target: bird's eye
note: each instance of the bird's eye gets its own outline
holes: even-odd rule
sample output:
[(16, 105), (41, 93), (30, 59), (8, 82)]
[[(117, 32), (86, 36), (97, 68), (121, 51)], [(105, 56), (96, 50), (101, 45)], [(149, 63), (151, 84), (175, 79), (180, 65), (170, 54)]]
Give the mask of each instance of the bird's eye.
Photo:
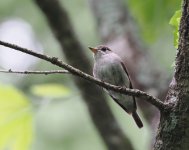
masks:
[(107, 49), (106, 47), (103, 47), (101, 50), (105, 52)]

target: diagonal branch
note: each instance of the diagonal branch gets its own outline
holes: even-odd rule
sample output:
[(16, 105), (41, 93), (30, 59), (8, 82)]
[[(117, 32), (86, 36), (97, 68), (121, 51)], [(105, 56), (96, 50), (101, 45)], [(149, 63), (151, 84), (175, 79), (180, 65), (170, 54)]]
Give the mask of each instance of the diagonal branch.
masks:
[(0, 70), (0, 73), (5, 73), (20, 74), (41, 74), (45, 75), (54, 74), (68, 74), (70, 73), (66, 70), (57, 70), (43, 71), (14, 71), (11, 69), (7, 70)]
[(73, 67), (61, 61), (57, 58), (56, 57), (52, 57), (42, 54), (35, 52), (26, 48), (23, 48), (14, 44), (11, 44), (6, 42), (0, 41), (0, 45), (2, 45), (6, 47), (8, 47), (15, 50), (20, 51), (22, 52), (36, 57), (47, 61), (50, 62), (55, 65), (67, 70), (72, 74), (80, 77), (98, 85), (104, 88), (108, 89), (124, 94), (137, 97), (141, 97), (145, 99), (148, 102), (155, 106), (160, 110), (162, 111), (166, 109), (168, 109), (169, 105), (165, 104), (160, 100), (145, 92), (135, 89), (131, 89), (117, 86), (106, 83), (99, 80)]

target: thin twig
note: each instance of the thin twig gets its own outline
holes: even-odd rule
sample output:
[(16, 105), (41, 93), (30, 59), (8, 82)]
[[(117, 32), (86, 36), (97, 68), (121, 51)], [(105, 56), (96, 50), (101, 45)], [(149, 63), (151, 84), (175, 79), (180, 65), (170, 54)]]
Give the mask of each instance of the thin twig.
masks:
[(66, 70), (57, 70), (43, 71), (14, 71), (11, 69), (7, 70), (0, 70), (0, 73), (6, 73), (21, 74), (41, 74), (45, 75), (54, 74), (68, 74), (70, 73)]
[(163, 110), (167, 108), (167, 105), (165, 104), (160, 100), (145, 92), (135, 89), (131, 89), (117, 86), (106, 83), (99, 80), (69, 65), (63, 62), (57, 58), (56, 57), (52, 57), (42, 54), (35, 52), (26, 48), (23, 48), (14, 44), (9, 43), (1, 41), (0, 40), (0, 45), (2, 45), (6, 47), (8, 47), (15, 50), (20, 51), (22, 52), (36, 57), (47, 61), (66, 70), (67, 70), (72, 74), (78, 76), (87, 80), (98, 85), (107, 89), (111, 90), (124, 94), (137, 97), (141, 97), (148, 102), (155, 106), (160, 110)]

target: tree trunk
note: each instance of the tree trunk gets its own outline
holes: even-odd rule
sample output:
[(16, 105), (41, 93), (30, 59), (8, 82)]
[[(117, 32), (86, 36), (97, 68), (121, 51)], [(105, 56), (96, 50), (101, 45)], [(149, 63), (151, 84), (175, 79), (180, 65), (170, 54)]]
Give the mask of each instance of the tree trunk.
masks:
[(172, 105), (172, 110), (168, 112), (161, 112), (161, 117), (157, 136), (156, 141), (154, 146), (154, 150), (188, 150), (189, 148), (189, 0), (183, 0), (182, 13), (182, 15), (180, 25), (180, 33), (179, 44), (176, 59), (175, 73), (171, 83), (169, 89), (166, 99), (166, 102)]
[[(106, 102), (105, 96), (100, 89), (96, 86), (88, 82), (83, 80), (80, 78), (74, 77), (74, 80), (81, 93), (83, 99), (86, 103), (93, 122), (98, 130), (108, 149), (111, 150), (123, 150), (127, 149), (130, 150), (134, 150), (129, 140), (125, 136), (120, 128), (109, 107)], [(46, 16), (50, 26), (55, 36), (59, 42), (62, 48), (62, 51), (67, 59), (70, 65), (71, 65), (87, 73), (91, 72), (92, 68), (91, 62), (89, 60), (74, 33), (70, 22), (66, 12), (60, 4), (58, 0), (35, 0), (37, 4)], [(79, 62), (75, 60), (80, 60)]]

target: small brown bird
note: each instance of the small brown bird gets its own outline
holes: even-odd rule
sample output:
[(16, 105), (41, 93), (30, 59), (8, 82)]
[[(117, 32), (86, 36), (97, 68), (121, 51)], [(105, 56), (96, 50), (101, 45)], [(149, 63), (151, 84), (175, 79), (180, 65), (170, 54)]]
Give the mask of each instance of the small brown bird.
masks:
[[(114, 85), (123, 87), (132, 88), (132, 84), (128, 74), (127, 70), (122, 61), (120, 57), (107, 47), (105, 46), (98, 46), (95, 48), (89, 47), (90, 50), (94, 53), (95, 63), (94, 65), (93, 72), (94, 77), (100, 79), (100, 80)], [(136, 101), (134, 96), (130, 96), (119, 93), (111, 90), (107, 90), (105, 89), (115, 102), (120, 106), (129, 114), (131, 114), (136, 123), (139, 128), (143, 128), (143, 124), (141, 120), (136, 111), (137, 109)]]

